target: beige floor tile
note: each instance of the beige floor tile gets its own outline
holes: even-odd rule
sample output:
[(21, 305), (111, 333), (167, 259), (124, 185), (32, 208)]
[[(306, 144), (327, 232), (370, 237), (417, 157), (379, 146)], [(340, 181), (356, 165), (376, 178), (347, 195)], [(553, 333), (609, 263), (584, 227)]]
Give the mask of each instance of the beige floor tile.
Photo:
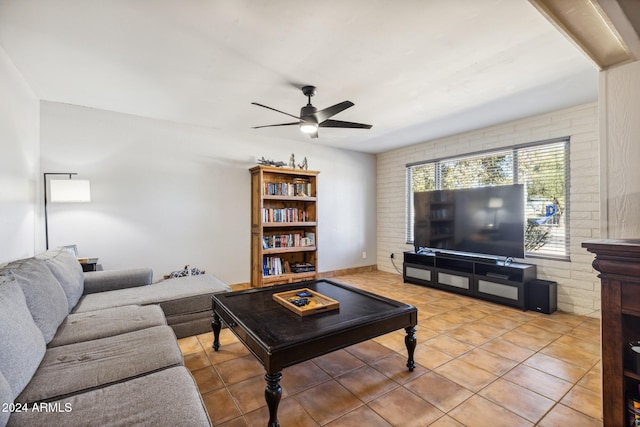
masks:
[(395, 352), (387, 347), (372, 340), (369, 340), (349, 347), (348, 346), (345, 350), (359, 359), (367, 363), (370, 363), (391, 355), (395, 353)]
[(185, 354), (201, 352), (204, 351), (202, 347), (196, 336), (182, 338), (178, 340), (178, 345), (183, 355)]
[(473, 345), (457, 340), (447, 335), (443, 334), (433, 338), (423, 343), (426, 346), (431, 349), (435, 349), (454, 357), (457, 357), (475, 348)]
[[(305, 409), (294, 399), (290, 397), (281, 400), (278, 407), (277, 417), (281, 426), (310, 427), (317, 427), (320, 425), (311, 418)], [(248, 426), (267, 426), (269, 419), (268, 407), (264, 406), (249, 413), (244, 416)]]
[(561, 404), (557, 404), (538, 424), (539, 427), (577, 426), (584, 427), (602, 427), (603, 423), (601, 419), (596, 419), (588, 416), (580, 412), (565, 406)]
[(253, 355), (243, 357), (234, 359), (219, 363), (215, 367), (224, 383), (228, 386), (256, 376), (264, 376), (265, 372), (263, 367)]
[(575, 410), (583, 413), (593, 418), (598, 419), (602, 418), (601, 394), (580, 386), (574, 386), (560, 402), (562, 404)]
[(431, 427), (466, 427), (451, 417), (447, 415), (445, 415), (437, 420), (433, 423), (428, 426)]
[(534, 354), (534, 351), (524, 347), (519, 346), (500, 337), (481, 345), (480, 348), (482, 349), (501, 356), (516, 362), (521, 362)]
[(443, 352), (425, 343), (421, 343), (416, 346), (414, 353), (415, 362), (423, 366), (428, 369), (434, 369), (452, 360), (453, 356)]
[(289, 391), (290, 393), (295, 394), (331, 379), (331, 376), (311, 361), (306, 361), (284, 369), (282, 373), (281, 385)]
[(498, 376), (476, 366), (462, 360), (456, 359), (445, 364), (435, 369), (435, 372), (444, 377), (474, 392), (477, 392), (498, 378)]
[(392, 427), (392, 425), (390, 424), (368, 406), (362, 406), (337, 419), (325, 425), (327, 427)]
[(298, 402), (305, 410), (318, 424), (323, 425), (340, 417), (363, 405), (363, 402), (335, 380), (331, 380), (297, 394), (295, 398)]
[[(229, 385), (227, 388), (235, 403), (242, 413), (247, 413), (266, 405), (265, 393), (266, 383), (262, 374), (237, 383)], [(286, 398), (288, 395), (286, 388), (282, 387), (282, 399)]]
[(331, 376), (338, 376), (350, 371), (354, 370), (364, 365), (364, 362), (345, 350), (339, 350), (313, 359), (313, 362)]
[(445, 414), (429, 403), (404, 388), (400, 387), (369, 403), (369, 407), (391, 424), (395, 426), (418, 427), (427, 426)]
[(403, 384), (417, 378), (427, 372), (429, 370), (416, 362), (416, 365), (413, 371), (409, 371), (406, 365), (407, 363), (407, 356), (396, 353), (391, 356), (383, 358), (370, 364), (369, 365), (386, 376), (399, 384)]
[(210, 391), (216, 390), (224, 387), (224, 383), (216, 371), (212, 366), (207, 367), (191, 371), (192, 375), (194, 378), (201, 394), (206, 393)]
[(231, 420), (242, 414), (237, 407), (228, 391), (224, 388), (221, 389), (202, 394), (203, 401), (207, 409), (210, 418), (214, 425)]
[(467, 343), (475, 347), (480, 346), (485, 343), (491, 340), (491, 339), (476, 332), (464, 326), (455, 329), (447, 332), (446, 335), (464, 343)]
[(517, 362), (507, 358), (480, 348), (476, 348), (460, 357), (458, 359), (466, 362), (472, 365), (476, 366), (497, 376), (503, 375), (517, 365)]
[(183, 354), (184, 363), (187, 368), (192, 371), (211, 366), (211, 363), (204, 352), (200, 352)]
[(347, 373), (336, 378), (338, 382), (362, 401), (366, 403), (400, 386), (399, 384), (370, 366), (364, 366), (353, 371)]
[(482, 390), (478, 394), (495, 403), (528, 420), (534, 423), (541, 419), (556, 402), (532, 391), (528, 389), (503, 379), (498, 379)]
[(585, 375), (589, 368), (580, 367), (553, 357), (541, 353), (537, 353), (523, 362), (526, 365), (537, 369), (573, 383), (577, 382)]
[(404, 387), (444, 412), (448, 412), (473, 395), (473, 393), (460, 385), (433, 372), (429, 372), (405, 384)]
[(589, 369), (593, 367), (598, 361), (600, 357), (597, 355), (584, 351), (577, 347), (561, 343), (557, 340), (546, 347), (540, 350), (540, 353), (545, 354), (581, 367)]
[(572, 387), (573, 383), (562, 379), (558, 377), (522, 364), (517, 366), (502, 377), (508, 380), (555, 401), (559, 401)]
[(522, 427), (534, 425), (530, 422), (510, 411), (478, 395), (474, 395), (447, 414), (459, 422), (468, 427), (512, 427), (517, 426)]
[(594, 368), (589, 371), (577, 384), (578, 385), (593, 391), (601, 395), (602, 385), (602, 372), (598, 369)]

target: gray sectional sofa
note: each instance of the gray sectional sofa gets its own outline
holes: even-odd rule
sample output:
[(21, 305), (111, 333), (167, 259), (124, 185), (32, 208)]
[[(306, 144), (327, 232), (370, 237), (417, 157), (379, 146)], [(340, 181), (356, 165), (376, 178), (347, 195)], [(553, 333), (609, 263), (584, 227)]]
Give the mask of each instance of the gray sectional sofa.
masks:
[(34, 257), (12, 262), (0, 267), (0, 426), (129, 426), (133, 425), (174, 426), (178, 425), (207, 426), (211, 423), (195, 383), (184, 363), (175, 337), (210, 331), (210, 294), (229, 291), (229, 287), (211, 275), (193, 276), (152, 283), (152, 273), (147, 269), (83, 273), (80, 265), (72, 255), (61, 249), (54, 249)]

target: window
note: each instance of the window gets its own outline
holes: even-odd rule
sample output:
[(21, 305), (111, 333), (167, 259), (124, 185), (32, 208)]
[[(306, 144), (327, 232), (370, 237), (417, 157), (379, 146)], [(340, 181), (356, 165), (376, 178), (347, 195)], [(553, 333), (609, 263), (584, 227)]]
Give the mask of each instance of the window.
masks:
[(569, 204), (568, 183), (569, 169), (568, 160), (569, 138), (553, 140), (521, 145), (506, 149), (407, 165), (407, 182), (406, 237), (408, 243), (413, 243), (413, 192), (446, 189), (455, 189), (499, 185), (524, 184), (525, 192), (525, 252), (527, 256), (535, 256), (559, 258), (569, 258), (569, 227), (567, 215)]

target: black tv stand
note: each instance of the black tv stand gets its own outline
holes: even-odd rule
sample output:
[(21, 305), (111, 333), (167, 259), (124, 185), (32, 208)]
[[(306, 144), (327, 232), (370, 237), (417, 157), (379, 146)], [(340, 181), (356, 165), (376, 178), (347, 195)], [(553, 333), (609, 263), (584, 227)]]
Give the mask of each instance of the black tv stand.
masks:
[(404, 252), (403, 276), (404, 282), (426, 286), (516, 307), (526, 310), (525, 297), (525, 284), (535, 279), (537, 274), (535, 265), (514, 262), (510, 259), (501, 260), (494, 257), (465, 253), (434, 251), (417, 253), (413, 251)]

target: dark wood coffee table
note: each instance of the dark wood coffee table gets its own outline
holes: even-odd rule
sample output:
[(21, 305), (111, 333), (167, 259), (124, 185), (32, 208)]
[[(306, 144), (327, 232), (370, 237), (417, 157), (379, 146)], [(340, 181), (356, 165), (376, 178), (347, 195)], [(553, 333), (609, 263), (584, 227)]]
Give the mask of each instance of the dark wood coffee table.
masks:
[[(220, 345), (221, 319), (265, 367), (266, 390), (265, 395), (270, 415), (268, 427), (278, 426), (277, 411), (282, 391), (280, 386), (281, 372), (284, 368), (313, 358), (402, 328), (406, 330), (405, 342), (408, 353), (407, 367), (412, 372), (415, 366), (413, 357), (416, 344), (415, 329), (417, 322), (417, 309), (413, 306), (330, 280), (323, 279), (314, 281), (250, 290), (216, 294), (212, 296), (213, 318), (212, 326), (214, 335), (213, 349), (218, 352)], [(274, 301), (272, 294), (302, 288), (308, 288), (340, 302), (339, 309), (302, 317)]]

